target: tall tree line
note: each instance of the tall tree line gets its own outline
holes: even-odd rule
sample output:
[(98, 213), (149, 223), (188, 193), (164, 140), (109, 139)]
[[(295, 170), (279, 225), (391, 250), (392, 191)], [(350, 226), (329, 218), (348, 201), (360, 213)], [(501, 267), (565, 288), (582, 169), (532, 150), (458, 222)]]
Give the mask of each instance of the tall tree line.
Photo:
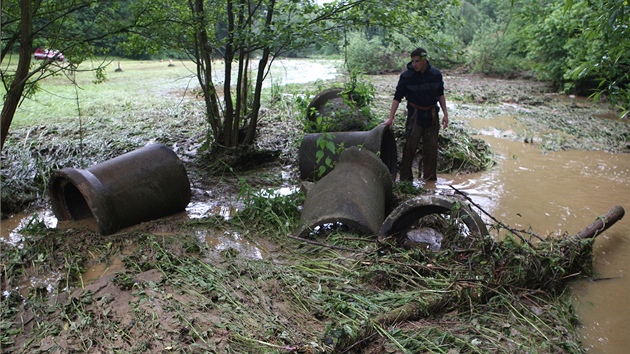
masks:
[(629, 20), (630, 2), (623, 0), (533, 0), (504, 2), (493, 0), (467, 0), (462, 3), (461, 11), (462, 27), (457, 36), (467, 55), (464, 61), (470, 64), (477, 71), (492, 73), (503, 73), (519, 70), (531, 70), (540, 79), (552, 82), (560, 91), (588, 95), (596, 99), (605, 97), (620, 108), (623, 116), (627, 115), (630, 105), (630, 36)]

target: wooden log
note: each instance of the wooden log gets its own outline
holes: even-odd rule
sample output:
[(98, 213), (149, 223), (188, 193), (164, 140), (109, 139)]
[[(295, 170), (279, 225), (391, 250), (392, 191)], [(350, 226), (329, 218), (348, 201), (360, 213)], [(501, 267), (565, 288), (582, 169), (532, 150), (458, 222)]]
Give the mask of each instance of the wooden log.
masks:
[(576, 236), (581, 239), (589, 238), (593, 238), (600, 234), (611, 226), (618, 221), (621, 220), (625, 213), (624, 208), (620, 206), (614, 206), (604, 215), (599, 217), (591, 224), (579, 232)]

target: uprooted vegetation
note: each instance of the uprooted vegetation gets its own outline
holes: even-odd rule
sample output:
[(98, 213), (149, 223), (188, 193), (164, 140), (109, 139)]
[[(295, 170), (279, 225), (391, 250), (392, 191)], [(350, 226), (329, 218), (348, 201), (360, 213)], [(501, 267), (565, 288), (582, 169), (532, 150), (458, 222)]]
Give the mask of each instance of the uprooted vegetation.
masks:
[[(299, 222), (300, 193), (270, 198), (247, 194), (246, 207), (229, 220), (215, 217), (194, 221), (162, 220), (146, 223), (134, 230), (105, 237), (84, 229), (47, 229), (38, 221), (26, 227), (23, 248), (1, 246), (6, 265), (2, 279), (14, 288), (25, 275), (49, 274), (57, 279), (53, 291), (34, 285), (25, 292), (12, 291), (2, 302), (2, 346), (20, 352), (110, 351), (157, 352), (167, 351), (232, 353), (281, 352), (350, 352), (512, 352), (517, 351), (580, 352), (571, 306), (564, 292), (566, 282), (576, 274), (589, 275), (592, 241), (568, 237), (539, 243), (533, 247), (511, 238), (499, 243), (488, 236), (472, 235), (465, 237), (445, 221), (445, 237), (440, 251), (434, 252), (422, 248), (406, 249), (340, 231), (306, 242), (289, 237)], [(236, 237), (259, 252), (239, 252), (236, 246), (217, 251), (207, 246), (203, 234)], [(82, 283), (85, 271), (92, 263), (113, 263), (122, 260), (122, 270), (89, 284)]]
[[(566, 236), (554, 240), (525, 242), (514, 235), (502, 241), (479, 235), (463, 235), (447, 216), (438, 222), (445, 237), (440, 251), (400, 248), (397, 243), (378, 243), (376, 239), (339, 230), (304, 241), (291, 236), (298, 226), (304, 195), (298, 191), (285, 196), (258, 192), (296, 181), (296, 150), (301, 134), (303, 111), (283, 95), (264, 111), (266, 118), (259, 127), (259, 148), (269, 151), (267, 164), (239, 170), (241, 154), (202, 152), (200, 129), (204, 124), (193, 103), (169, 110), (167, 117), (156, 113), (132, 126), (127, 121), (94, 119), (83, 123), (82, 128), (93, 133), (78, 136), (79, 126), (39, 126), (29, 130), (13, 131), (3, 153), (3, 215), (8, 189), (28, 196), (20, 204), (44, 200), (47, 179), (53, 169), (72, 166), (90, 166), (153, 141), (171, 145), (185, 164), (193, 184), (193, 200), (211, 192), (215, 198), (231, 198), (240, 195), (238, 211), (228, 218), (217, 215), (191, 221), (174, 217), (151, 221), (105, 237), (84, 228), (50, 229), (36, 217), (23, 229), (20, 247), (0, 242), (3, 266), (0, 278), (7, 295), (2, 297), (0, 324), (0, 348), (16, 352), (190, 352), (235, 353), (289, 352), (310, 353), (454, 352), (471, 353), (500, 352), (583, 352), (576, 331), (576, 319), (565, 284), (577, 276), (591, 276), (592, 241)], [(455, 122), (441, 137), (441, 171), (463, 171), (491, 166), (492, 160), (485, 146)], [(85, 281), (87, 271), (96, 264), (117, 270), (90, 282)], [(401, 201), (423, 191), (398, 185), (394, 200)], [(207, 239), (224, 238), (230, 240), (221, 251), (209, 246)], [(49, 283), (31, 283), (32, 277), (50, 277)]]

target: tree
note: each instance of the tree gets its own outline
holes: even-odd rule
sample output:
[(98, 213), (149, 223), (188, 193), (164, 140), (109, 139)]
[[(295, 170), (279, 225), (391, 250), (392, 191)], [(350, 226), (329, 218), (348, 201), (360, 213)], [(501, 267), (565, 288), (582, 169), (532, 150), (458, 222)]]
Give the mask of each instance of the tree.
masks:
[[(275, 57), (320, 43), (336, 43), (346, 31), (371, 28), (385, 34), (384, 39), (396, 45), (399, 37), (389, 34), (395, 31), (405, 34), (413, 43), (430, 37), (432, 32), (445, 26), (449, 7), (455, 4), (455, 0), (432, 1), (430, 11), (428, 0), (410, 2), (398, 0), (385, 3), (375, 0), (340, 0), (318, 5), (314, 0), (208, 0), (122, 1), (72, 0), (61, 2), (54, 0), (38, 0), (26, 1), (10, 0), (3, 3), (2, 61), (6, 63), (19, 51), (17, 67), (13, 69), (7, 64), (2, 70), (2, 81), (7, 92), (2, 113), (2, 143), (3, 145), (16, 109), (24, 98), (36, 92), (40, 81), (47, 76), (70, 72), (85, 59), (93, 58), (98, 49), (112, 48), (112, 41), (104, 43), (107, 39), (125, 34), (126, 43), (122, 45), (130, 54), (168, 48), (187, 53), (196, 65), (196, 74), (205, 100), (208, 125), (207, 143), (219, 147), (233, 147), (253, 144), (261, 106), (262, 86)], [(59, 64), (53, 61), (32, 62), (32, 50), (36, 45), (61, 50), (72, 65)], [(213, 81), (212, 74), (217, 57), (223, 59), (224, 81), (221, 88)], [(95, 68), (97, 79), (103, 79), (103, 66)]]
[[(523, 68), (532, 69), (538, 73), (540, 79), (550, 81), (562, 91), (590, 95), (596, 99), (604, 96), (621, 109), (623, 117), (630, 108), (630, 48), (628, 20), (630, 5), (627, 0), (534, 0), (523, 2), (512, 1), (508, 3), (495, 0), (469, 0), (462, 9), (463, 18), (475, 23), (467, 23), (467, 28), (474, 27), (482, 29), (475, 32), (472, 41), (469, 32), (459, 33), (463, 43), (469, 43), (468, 52), (473, 54), (470, 58), (473, 65), (481, 59), (483, 64), (490, 63), (492, 71), (516, 71)], [(497, 70), (498, 63), (502, 66), (503, 70)]]
[[(93, 58), (98, 49), (95, 44), (107, 38), (128, 32), (132, 28), (137, 25), (138, 19), (129, 16), (126, 10), (130, 5), (125, 1), (73, 0), (64, 1), (50, 0), (34, 0), (30, 1), (6, 0), (2, 2), (2, 49), (0, 56), (2, 64), (1, 79), (6, 91), (1, 116), (1, 133), (0, 150), (2, 149), (16, 110), (23, 99), (36, 93), (42, 79), (54, 75), (66, 75), (71, 79), (79, 64), (89, 58)], [(64, 55), (65, 61), (49, 60), (33, 61), (33, 49), (37, 46), (57, 50)], [(94, 71), (96, 81), (103, 80), (104, 63), (88, 70)], [(13, 65), (15, 53), (18, 53), (17, 64)]]
[(566, 0), (565, 9), (570, 10), (574, 8), (585, 9), (590, 15), (583, 35), (584, 41), (587, 45), (582, 46), (580, 51), (570, 63), (571, 69), (566, 75), (569, 79), (577, 81), (593, 77), (597, 77), (598, 85), (592, 96), (598, 100), (602, 95), (608, 96), (612, 103), (616, 104), (622, 111), (622, 117), (626, 117), (630, 109), (630, 41), (630, 29), (628, 25), (628, 18), (630, 11), (630, 3), (625, 0), (604, 0), (575, 3), (571, 0)]
[[(275, 58), (310, 46), (337, 43), (346, 31), (376, 27), (384, 33), (395, 31), (406, 34), (415, 41), (428, 37), (431, 31), (445, 25), (446, 10), (456, 2), (448, 0), (432, 5), (432, 12), (427, 9), (428, 0), (411, 2), (397, 0), (386, 3), (374, 0), (334, 1), (320, 5), (310, 0), (188, 0), (184, 6), (181, 1), (172, 0), (156, 5), (153, 22), (161, 27), (145, 28), (130, 38), (129, 47), (139, 49), (149, 40), (158, 47), (163, 46), (186, 52), (196, 65), (196, 76), (203, 93), (209, 129), (207, 144), (217, 148), (231, 148), (254, 143), (261, 104), (263, 82)], [(218, 58), (223, 59), (222, 68), (224, 80), (222, 87), (217, 86), (212, 77)], [(397, 36), (387, 35), (386, 39), (396, 41)], [(167, 22), (169, 31), (163, 31)]]

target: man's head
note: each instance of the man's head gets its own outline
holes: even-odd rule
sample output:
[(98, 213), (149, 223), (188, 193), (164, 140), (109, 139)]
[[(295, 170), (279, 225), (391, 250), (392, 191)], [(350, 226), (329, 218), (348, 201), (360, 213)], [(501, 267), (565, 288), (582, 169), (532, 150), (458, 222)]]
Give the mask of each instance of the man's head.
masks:
[(412, 65), (415, 71), (423, 72), (426, 68), (427, 59), (428, 55), (426, 50), (423, 48), (418, 48), (414, 49), (411, 53), (411, 55)]

